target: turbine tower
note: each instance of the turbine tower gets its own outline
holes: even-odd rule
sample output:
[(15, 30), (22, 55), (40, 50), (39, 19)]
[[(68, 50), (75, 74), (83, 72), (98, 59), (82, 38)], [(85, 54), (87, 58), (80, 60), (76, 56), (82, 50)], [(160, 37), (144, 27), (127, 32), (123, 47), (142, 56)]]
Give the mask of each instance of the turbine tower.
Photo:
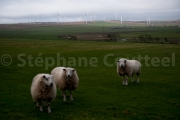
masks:
[(93, 20), (93, 13), (91, 13), (91, 23)]
[(90, 18), (90, 22), (92, 22), (92, 14), (90, 12), (89, 16)]
[(31, 16), (30, 18), (30, 25), (31, 23)]
[(116, 13), (116, 21), (117, 19), (117, 11)]
[(105, 21), (105, 16), (104, 14), (103, 20)]
[(87, 25), (88, 14), (85, 15), (86, 19), (86, 23)]
[(64, 24), (65, 22), (65, 14), (63, 15), (64, 19)]
[(57, 13), (57, 24), (59, 24), (59, 20), (60, 16), (58, 12)]
[(151, 24), (150, 21), (150, 16), (149, 19), (149, 26)]
[(35, 17), (34, 15), (33, 19), (34, 17), (34, 23), (35, 25), (35, 20), (36, 22)]
[(38, 24), (40, 24), (39, 18), (40, 19), (38, 15)]
[(147, 20), (147, 25), (148, 25), (152, 24), (150, 22), (150, 17), (148, 17)]
[(121, 26), (122, 24), (122, 15), (121, 17)]
[(95, 11), (94, 13), (94, 22), (95, 20)]
[(33, 16), (31, 18), (31, 24), (33, 24), (34, 23)]

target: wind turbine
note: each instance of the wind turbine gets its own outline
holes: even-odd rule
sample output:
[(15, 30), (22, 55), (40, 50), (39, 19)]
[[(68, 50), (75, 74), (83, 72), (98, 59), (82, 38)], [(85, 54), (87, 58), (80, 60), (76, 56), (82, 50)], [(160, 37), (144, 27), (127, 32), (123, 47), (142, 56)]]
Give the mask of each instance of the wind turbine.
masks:
[(58, 12), (57, 13), (57, 24), (59, 24), (59, 20), (60, 16)]
[(34, 19), (34, 25), (35, 23), (35, 16), (33, 17)]
[(91, 12), (90, 17), (91, 23), (93, 20), (93, 12), (92, 14)]
[(122, 24), (122, 15), (121, 17), (121, 26)]
[(82, 18), (80, 14), (79, 19), (80, 22)]
[(89, 20), (91, 23), (91, 12), (89, 15)]
[(147, 20), (147, 25), (150, 25), (150, 17), (148, 17)]
[(95, 20), (95, 11), (94, 13), (94, 22)]
[(117, 11), (116, 13), (116, 21), (117, 19)]
[(33, 24), (33, 16), (29, 19), (31, 20), (30, 24)]
[(40, 19), (38, 15), (38, 24), (40, 24), (39, 19)]
[(149, 18), (149, 26), (150, 24), (150, 16)]
[(13, 17), (11, 17), (10, 20), (10, 24), (13, 24)]
[(86, 19), (86, 23), (87, 25), (88, 14), (85, 15)]
[(104, 14), (103, 20), (105, 21), (105, 16)]
[(65, 22), (65, 14), (63, 15), (64, 19), (64, 24)]
[(31, 23), (31, 16), (30, 18), (30, 25)]

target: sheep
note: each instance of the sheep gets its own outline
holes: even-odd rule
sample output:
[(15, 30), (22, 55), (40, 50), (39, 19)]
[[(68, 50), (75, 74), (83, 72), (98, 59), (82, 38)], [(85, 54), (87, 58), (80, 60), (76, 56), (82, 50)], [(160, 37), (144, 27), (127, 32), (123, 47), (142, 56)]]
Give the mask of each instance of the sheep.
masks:
[(66, 100), (66, 89), (70, 91), (70, 100), (73, 101), (73, 97), (72, 92), (74, 90), (78, 87), (79, 81), (79, 80), (76, 70), (74, 68), (64, 67), (58, 67), (54, 68), (51, 72), (51, 75), (55, 76), (54, 77), (55, 84), (56, 84), (58, 88), (62, 91), (63, 99), (65, 102)]
[[(123, 58), (122, 58), (118, 60), (117, 63), (117, 72), (121, 77), (122, 75), (122, 85), (128, 85), (128, 77), (132, 76), (132, 82), (134, 82), (134, 76), (132, 75), (137, 74), (137, 83), (139, 83), (139, 77), (141, 70), (141, 65), (139, 61), (135, 60), (130, 60)], [(126, 76), (126, 79), (124, 79), (124, 76)]]
[(40, 111), (43, 111), (42, 104), (43, 100), (44, 102), (44, 103), (48, 105), (48, 113), (51, 113), (50, 103), (55, 100), (56, 94), (56, 86), (53, 79), (53, 76), (49, 74), (45, 74), (44, 73), (40, 74), (37, 74), (33, 79), (32, 84), (30, 89), (32, 97), (34, 102), (37, 102), (37, 106), (35, 106), (40, 108)]

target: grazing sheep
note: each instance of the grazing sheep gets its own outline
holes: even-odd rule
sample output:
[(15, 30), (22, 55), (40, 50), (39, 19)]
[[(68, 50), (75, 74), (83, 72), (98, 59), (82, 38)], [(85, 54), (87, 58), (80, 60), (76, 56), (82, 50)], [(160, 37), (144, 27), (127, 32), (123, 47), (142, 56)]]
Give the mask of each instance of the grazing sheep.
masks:
[[(122, 75), (122, 85), (128, 85), (128, 77), (132, 76), (132, 82), (134, 82), (134, 76), (132, 75), (137, 74), (137, 83), (139, 83), (139, 77), (141, 70), (141, 66), (140, 62), (139, 62), (136, 60), (128, 60), (124, 58), (122, 58), (118, 60), (117, 65), (117, 72), (121, 77)], [(126, 74), (126, 79), (124, 79), (124, 77)]]
[(64, 67), (57, 67), (53, 69), (51, 73), (51, 75), (55, 76), (54, 77), (54, 80), (58, 88), (62, 91), (63, 99), (65, 102), (66, 100), (66, 89), (70, 91), (70, 100), (73, 101), (73, 97), (72, 92), (74, 90), (78, 87), (79, 81), (79, 80), (76, 70), (74, 68)]
[(48, 74), (39, 74), (37, 75), (33, 78), (33, 79), (31, 87), (31, 94), (34, 102), (37, 102), (37, 107), (40, 107), (40, 111), (43, 111), (42, 104), (43, 100), (45, 103), (46, 104), (48, 104), (48, 113), (51, 113), (50, 103), (55, 100), (56, 94), (56, 86), (53, 80), (53, 76)]

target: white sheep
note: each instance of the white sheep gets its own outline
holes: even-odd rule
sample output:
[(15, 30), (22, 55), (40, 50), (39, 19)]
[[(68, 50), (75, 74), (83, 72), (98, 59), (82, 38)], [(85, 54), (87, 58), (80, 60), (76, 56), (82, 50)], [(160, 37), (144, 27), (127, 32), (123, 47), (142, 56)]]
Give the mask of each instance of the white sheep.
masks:
[(73, 101), (73, 97), (72, 92), (74, 90), (78, 87), (79, 81), (79, 80), (76, 70), (74, 68), (64, 67), (57, 67), (53, 69), (51, 73), (52, 76), (53, 74), (55, 83), (56, 84), (58, 88), (62, 91), (63, 99), (65, 102), (66, 100), (66, 89), (70, 91), (70, 100)]
[[(117, 65), (117, 72), (121, 77), (122, 75), (122, 85), (128, 85), (128, 77), (132, 76), (132, 82), (134, 82), (134, 76), (132, 75), (137, 74), (137, 83), (139, 83), (139, 77), (141, 70), (141, 65), (139, 61), (135, 60), (130, 60), (123, 58), (122, 58), (118, 60)], [(126, 76), (126, 79), (123, 77)]]
[(40, 107), (40, 111), (43, 111), (42, 104), (42, 102), (46, 102), (44, 103), (48, 105), (48, 113), (51, 113), (50, 103), (55, 100), (57, 89), (56, 91), (56, 86), (53, 79), (53, 76), (48, 74), (37, 74), (33, 79), (31, 87), (31, 94), (34, 102), (37, 102), (37, 107)]

